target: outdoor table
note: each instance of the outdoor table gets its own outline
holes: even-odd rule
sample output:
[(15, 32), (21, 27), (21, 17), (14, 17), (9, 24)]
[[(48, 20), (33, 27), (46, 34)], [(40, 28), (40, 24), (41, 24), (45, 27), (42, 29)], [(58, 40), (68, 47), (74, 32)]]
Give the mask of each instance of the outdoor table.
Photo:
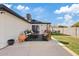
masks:
[(32, 38), (36, 39), (37, 37), (38, 39), (38, 34), (37, 33), (33, 33), (31, 34)]

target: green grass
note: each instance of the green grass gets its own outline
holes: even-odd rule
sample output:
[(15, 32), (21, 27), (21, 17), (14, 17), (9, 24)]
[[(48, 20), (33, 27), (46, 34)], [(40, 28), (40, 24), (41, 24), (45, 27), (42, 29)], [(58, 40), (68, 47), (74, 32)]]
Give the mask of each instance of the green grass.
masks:
[(65, 35), (51, 35), (60, 42), (62, 43), (66, 46), (77, 54), (79, 55), (79, 38), (75, 39), (77, 38)]

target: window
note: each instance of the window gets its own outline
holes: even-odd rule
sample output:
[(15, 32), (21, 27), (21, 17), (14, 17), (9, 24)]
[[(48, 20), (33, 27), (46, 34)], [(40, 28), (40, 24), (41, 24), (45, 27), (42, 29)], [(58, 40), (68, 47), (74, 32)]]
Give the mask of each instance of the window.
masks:
[(32, 31), (35, 33), (39, 33), (39, 26), (37, 25), (32, 25)]

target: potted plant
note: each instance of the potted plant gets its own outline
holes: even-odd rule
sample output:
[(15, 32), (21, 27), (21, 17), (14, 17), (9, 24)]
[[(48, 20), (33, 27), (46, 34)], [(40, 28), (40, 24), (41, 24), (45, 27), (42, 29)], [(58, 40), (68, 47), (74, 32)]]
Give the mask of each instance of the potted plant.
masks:
[(24, 40), (26, 41), (28, 40), (31, 39), (32, 35), (30, 34), (32, 33), (31, 30), (25, 30), (24, 32), (27, 37), (28, 35), (27, 39)]

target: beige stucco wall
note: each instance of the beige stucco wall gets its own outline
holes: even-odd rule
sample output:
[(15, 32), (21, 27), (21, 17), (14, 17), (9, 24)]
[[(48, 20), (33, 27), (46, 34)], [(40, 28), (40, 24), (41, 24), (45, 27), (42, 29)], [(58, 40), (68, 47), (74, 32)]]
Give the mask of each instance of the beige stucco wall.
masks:
[(43, 34), (44, 32), (47, 28), (47, 24), (30, 24), (27, 22), (9, 13), (5, 11), (4, 10), (5, 13), (4, 14), (0, 14), (0, 48), (1, 48), (7, 45), (7, 40), (10, 39), (15, 39), (17, 42), (19, 34), (23, 32), (23, 31), (29, 29), (27, 30), (32, 30), (32, 25), (39, 25), (39, 28), (40, 34)]
[(39, 27), (39, 34), (43, 34), (44, 32), (47, 28), (47, 24), (33, 24), (30, 26), (34, 25), (38, 25)]
[(8, 38), (9, 39), (13, 39), (17, 40), (19, 34), (25, 30), (27, 29), (31, 29), (31, 28), (30, 24), (15, 16), (7, 12), (3, 13), (5, 14), (0, 14), (0, 48), (6, 45), (7, 43)]

